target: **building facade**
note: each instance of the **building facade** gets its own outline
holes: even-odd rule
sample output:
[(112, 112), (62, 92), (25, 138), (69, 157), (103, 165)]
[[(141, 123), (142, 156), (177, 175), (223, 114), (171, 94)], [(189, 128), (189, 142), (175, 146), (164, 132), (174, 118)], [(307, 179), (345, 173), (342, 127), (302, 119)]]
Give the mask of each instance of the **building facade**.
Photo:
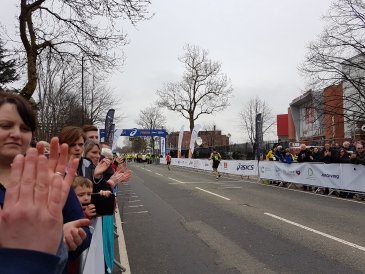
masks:
[[(222, 132), (219, 130), (203, 130), (198, 133), (198, 137), (202, 138), (202, 143), (200, 147), (204, 147), (209, 148), (207, 147), (224, 146), (229, 145), (229, 137), (226, 135), (222, 135)], [(167, 148), (171, 150), (173, 149), (177, 149), (178, 145), (178, 142), (179, 132), (171, 132), (167, 137)], [(191, 136), (191, 132), (189, 131), (184, 131), (183, 133), (182, 146), (182, 150), (187, 149), (189, 149)]]

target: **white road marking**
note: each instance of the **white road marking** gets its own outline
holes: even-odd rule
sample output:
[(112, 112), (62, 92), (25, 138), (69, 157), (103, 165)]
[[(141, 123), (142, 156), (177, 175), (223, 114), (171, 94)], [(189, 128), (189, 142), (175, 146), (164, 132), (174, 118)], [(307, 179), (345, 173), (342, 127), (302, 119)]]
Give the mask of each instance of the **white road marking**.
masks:
[(288, 223), (306, 230), (320, 235), (336, 241), (349, 246), (353, 247), (362, 251), (365, 251), (365, 247), (352, 243), (342, 239), (336, 237), (317, 230), (311, 228), (300, 224), (272, 214), (268, 213), (263, 213), (266, 215), (282, 221)]
[(208, 191), (198, 187), (195, 187), (195, 188), (210, 194), (213, 195), (214, 195), (223, 199), (230, 201), (231, 199), (228, 198), (212, 192)]
[(130, 200), (132, 201), (127, 201), (130, 202), (138, 202), (142, 200)]
[(148, 211), (140, 211), (138, 212), (127, 212), (122, 214), (141, 214), (148, 213)]
[(230, 186), (228, 186), (224, 187), (223, 185), (222, 189), (242, 189), (242, 187)]
[(122, 266), (126, 268), (125, 274), (131, 274), (130, 267), (127, 252), (126, 245), (125, 241), (124, 234), (121, 224), (122, 224), (119, 212), (119, 208), (117, 203), (115, 213), (115, 221), (117, 228), (117, 233), (119, 236), (117, 240), (118, 241), (118, 245), (119, 255), (120, 259), (118, 260), (122, 265)]
[(153, 171), (145, 168), (146, 171), (152, 172)]
[(180, 181), (170, 177), (167, 178), (174, 181), (175, 181), (181, 184), (184, 184), (184, 182)]
[(163, 175), (159, 173), (155, 173), (156, 175), (163, 176)]
[(128, 206), (128, 208), (134, 208), (138, 207), (142, 207), (145, 205), (131, 205), (133, 206)]

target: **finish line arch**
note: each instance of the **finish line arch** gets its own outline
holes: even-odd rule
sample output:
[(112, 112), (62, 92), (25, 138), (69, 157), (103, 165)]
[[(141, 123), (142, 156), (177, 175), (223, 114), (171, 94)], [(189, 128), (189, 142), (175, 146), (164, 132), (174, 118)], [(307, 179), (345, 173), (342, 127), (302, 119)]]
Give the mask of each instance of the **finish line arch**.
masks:
[[(112, 147), (112, 150), (115, 150), (117, 141), (120, 136), (131, 137), (160, 137), (160, 149), (161, 155), (164, 155), (166, 151), (166, 141), (165, 139), (168, 133), (167, 133), (165, 129), (141, 129), (133, 128), (131, 129), (115, 129), (114, 131), (114, 135)], [(104, 142), (105, 138), (105, 129), (100, 129), (99, 132), (99, 138), (101, 142)]]

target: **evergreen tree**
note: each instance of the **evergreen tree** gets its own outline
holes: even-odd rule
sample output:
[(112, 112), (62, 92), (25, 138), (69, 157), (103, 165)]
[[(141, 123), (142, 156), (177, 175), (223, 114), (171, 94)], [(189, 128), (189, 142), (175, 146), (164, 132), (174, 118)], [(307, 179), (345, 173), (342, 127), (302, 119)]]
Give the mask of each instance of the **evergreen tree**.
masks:
[(0, 39), (0, 88), (3, 88), (3, 85), (14, 81), (18, 79), (18, 75), (15, 68), (16, 64), (16, 60), (14, 59), (8, 59), (7, 52), (5, 48), (4, 49), (4, 44)]

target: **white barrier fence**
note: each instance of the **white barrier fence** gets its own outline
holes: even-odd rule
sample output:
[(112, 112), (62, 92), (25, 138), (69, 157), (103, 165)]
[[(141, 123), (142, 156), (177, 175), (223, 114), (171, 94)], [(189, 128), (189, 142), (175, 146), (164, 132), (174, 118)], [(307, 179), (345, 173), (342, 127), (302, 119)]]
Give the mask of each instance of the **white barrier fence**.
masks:
[[(317, 163), (294, 163), (288, 164), (275, 161), (259, 161), (253, 160), (249, 161), (229, 160), (222, 160), (217, 171), (224, 173), (245, 176), (259, 176), (260, 179), (264, 179), (309, 185), (361, 192), (365, 192), (365, 165), (342, 164), (336, 163), (331, 164)], [(200, 159), (172, 158), (171, 165), (210, 171), (212, 170), (212, 160), (204, 159)], [(160, 164), (166, 164), (166, 160), (161, 157)]]
[(267, 179), (309, 185), (354, 191), (365, 192), (365, 165), (341, 164), (335, 163), (331, 164), (315, 163), (297, 163), (287, 164), (274, 161), (259, 161), (259, 177), (262, 179)]
[[(228, 160), (222, 160), (218, 168), (219, 172), (237, 175), (246, 176), (258, 176), (258, 162), (254, 160), (250, 161)], [(208, 171), (212, 171), (212, 160), (204, 159), (198, 159), (176, 158), (172, 158), (171, 165), (184, 167), (204, 170)], [(166, 164), (166, 160), (160, 157), (160, 164)]]

